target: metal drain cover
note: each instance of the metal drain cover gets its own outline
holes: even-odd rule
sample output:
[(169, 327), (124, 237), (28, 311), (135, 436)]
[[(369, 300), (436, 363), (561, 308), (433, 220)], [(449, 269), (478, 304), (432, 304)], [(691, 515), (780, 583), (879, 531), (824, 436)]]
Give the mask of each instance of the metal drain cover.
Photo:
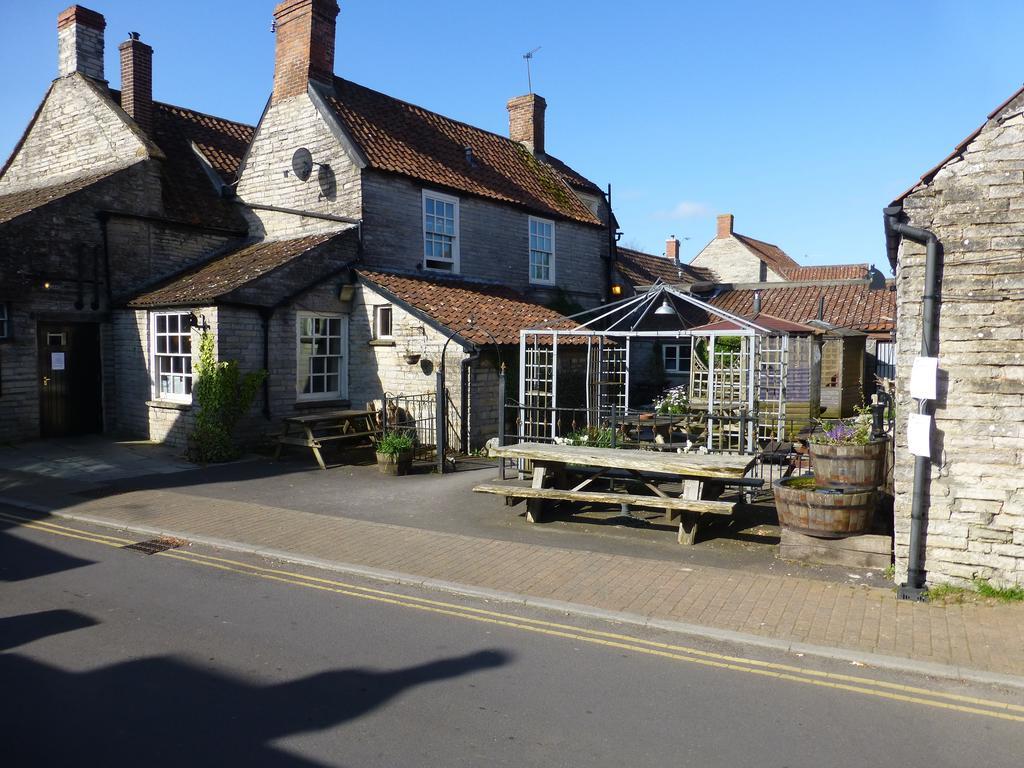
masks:
[(157, 538), (126, 545), (121, 548), (136, 551), (148, 555), (154, 554), (180, 547), (188, 543), (187, 541), (182, 539), (171, 537), (162, 536)]

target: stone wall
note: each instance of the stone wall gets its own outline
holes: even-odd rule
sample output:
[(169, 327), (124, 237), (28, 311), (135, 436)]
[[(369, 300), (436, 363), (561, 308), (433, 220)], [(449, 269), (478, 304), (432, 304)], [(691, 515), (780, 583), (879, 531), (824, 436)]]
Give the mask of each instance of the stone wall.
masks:
[[(250, 203), (358, 219), (361, 215), (360, 170), (347, 155), (308, 95), (302, 94), (271, 105), (263, 117), (242, 170), (237, 192), (240, 199)], [(340, 223), (322, 219), (255, 210), (247, 214), (253, 236), (273, 239), (294, 237), (338, 229)], [(292, 155), (301, 146), (309, 150), (315, 163), (308, 181), (303, 181), (292, 172)]]
[(694, 267), (711, 269), (719, 278), (720, 282), (742, 283), (761, 282), (778, 282), (785, 279), (768, 268), (752, 251), (736, 238), (731, 236), (712, 240), (689, 264)]
[(0, 182), (0, 196), (24, 189), (48, 186), (57, 181), (83, 176), (91, 176), (129, 166), (148, 156), (148, 149), (138, 133), (128, 125), (127, 118), (108, 97), (103, 96), (98, 86), (76, 72), (54, 82), (23, 144), (18, 148)]
[[(463, 194), (459, 199), (459, 223), (460, 275), (465, 278), (500, 283), (535, 296), (540, 301), (550, 300), (554, 294), (550, 287), (531, 285), (529, 281), (529, 263), (528, 212)], [(400, 177), (367, 171), (363, 173), (364, 262), (372, 268), (412, 272), (423, 269), (423, 186)], [(605, 289), (604, 263), (601, 258), (607, 249), (607, 231), (558, 219), (555, 223), (555, 277), (557, 285), (579, 304), (588, 307), (599, 303)]]
[[(929, 582), (966, 583), (979, 576), (1001, 584), (1024, 584), (1024, 274), (1020, 271), (1024, 242), (1024, 95), (1005, 106), (955, 160), (950, 161), (926, 187), (906, 197), (905, 208), (910, 224), (934, 231), (944, 247), (939, 316), (939, 395), (936, 402), (929, 487), (925, 569)], [(906, 573), (914, 458), (906, 448), (906, 420), (914, 405), (907, 392), (911, 365), (920, 351), (922, 299), (924, 288), (924, 247), (904, 240), (900, 250), (898, 273), (897, 371), (899, 400), (897, 432), (895, 535), (897, 573)]]

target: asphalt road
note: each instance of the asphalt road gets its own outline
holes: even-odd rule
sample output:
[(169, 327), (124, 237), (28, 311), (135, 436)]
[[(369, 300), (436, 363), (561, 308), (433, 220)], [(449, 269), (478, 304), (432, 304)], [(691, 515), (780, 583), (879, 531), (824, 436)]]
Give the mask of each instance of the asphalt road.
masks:
[(122, 548), (139, 537), (53, 520), (27, 524), (0, 507), (0, 765), (14, 766), (594, 766), (861, 767), (1020, 766), (1024, 749), (1024, 696), (1018, 691), (970, 687), (736, 647), (701, 645), (691, 638), (648, 632), (390, 586), (188, 546), (150, 555)]

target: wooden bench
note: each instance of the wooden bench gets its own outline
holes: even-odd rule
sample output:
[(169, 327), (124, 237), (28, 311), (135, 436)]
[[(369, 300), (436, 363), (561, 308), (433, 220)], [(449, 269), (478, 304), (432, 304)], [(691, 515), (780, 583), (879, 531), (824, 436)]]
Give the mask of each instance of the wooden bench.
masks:
[(320, 451), (326, 444), (337, 441), (350, 441), (364, 437), (372, 439), (377, 433), (375, 420), (377, 412), (366, 410), (337, 410), (290, 417), (283, 419), (284, 431), (277, 439), (276, 460), (280, 457), (284, 445), (292, 445), (304, 447), (311, 449), (321, 469), (327, 469)]
[[(587, 503), (605, 503), (663, 509), (668, 520), (679, 519), (679, 543), (691, 544), (695, 541), (699, 519), (702, 513), (731, 514), (735, 508), (732, 503), (717, 500), (725, 483), (741, 480), (752, 458), (740, 456), (677, 454), (532, 443), (522, 443), (514, 446), (500, 446), (491, 449), (491, 455), (532, 461), (533, 465), (532, 486), (479, 484), (474, 491), (527, 499), (527, 522), (536, 522), (541, 518), (545, 502), (558, 500)], [(587, 489), (593, 482), (617, 476), (644, 486), (651, 494)], [(670, 496), (659, 484), (659, 479), (680, 483), (682, 494)], [(571, 476), (582, 476), (582, 481), (569, 480)]]

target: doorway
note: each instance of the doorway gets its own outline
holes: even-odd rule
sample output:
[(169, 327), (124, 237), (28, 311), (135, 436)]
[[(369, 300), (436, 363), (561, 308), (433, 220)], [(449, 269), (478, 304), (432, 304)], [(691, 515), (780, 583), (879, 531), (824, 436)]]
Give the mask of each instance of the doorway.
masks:
[(40, 402), (40, 431), (43, 438), (88, 434), (102, 432), (102, 374), (99, 325), (95, 323), (72, 323), (40, 322), (37, 327), (38, 341), (38, 367)]

